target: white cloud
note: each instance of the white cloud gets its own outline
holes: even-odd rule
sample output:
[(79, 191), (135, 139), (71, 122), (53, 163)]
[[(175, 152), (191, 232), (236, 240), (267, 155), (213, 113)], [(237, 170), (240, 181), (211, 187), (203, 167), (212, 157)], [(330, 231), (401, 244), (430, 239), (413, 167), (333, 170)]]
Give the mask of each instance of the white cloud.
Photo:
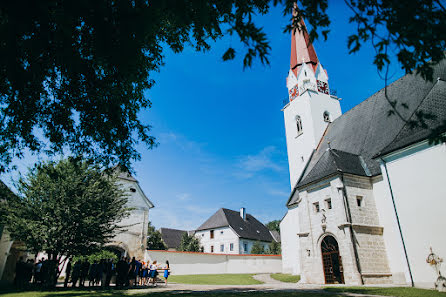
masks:
[(279, 155), (279, 152), (275, 146), (267, 146), (258, 153), (254, 155), (247, 155), (240, 158), (237, 164), (238, 169), (235, 173), (235, 176), (241, 178), (249, 178), (260, 172), (264, 171), (269, 170), (276, 172), (281, 172), (284, 170), (284, 166), (278, 161), (274, 160), (275, 156)]
[(269, 191), (268, 189), (268, 194), (269, 194), (273, 196), (288, 197), (290, 196), (290, 192), (285, 191), (277, 189), (270, 189)]
[(188, 193), (179, 193), (181, 194), (177, 194), (176, 197), (177, 198), (182, 201), (186, 201), (190, 199), (191, 195)]

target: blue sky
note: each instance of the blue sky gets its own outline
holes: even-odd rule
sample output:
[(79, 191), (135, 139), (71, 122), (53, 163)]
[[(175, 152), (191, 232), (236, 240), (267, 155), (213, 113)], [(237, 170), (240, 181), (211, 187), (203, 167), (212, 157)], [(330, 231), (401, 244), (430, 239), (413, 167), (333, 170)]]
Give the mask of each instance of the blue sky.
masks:
[[(165, 57), (166, 64), (153, 77), (157, 84), (146, 93), (153, 103), (152, 108), (141, 112), (142, 119), (153, 126), (153, 134), (161, 145), (151, 151), (141, 146), (142, 160), (134, 164), (137, 179), (146, 194), (156, 206), (150, 213), (150, 219), (156, 228), (165, 227), (187, 229), (195, 229), (221, 207), (237, 210), (241, 207), (246, 207), (248, 212), (264, 222), (282, 218), (286, 211), (285, 203), (290, 193), (289, 175), (282, 109), (282, 100), (288, 97), (285, 81), (289, 68), (290, 44), (290, 34), (283, 33), (283, 28), (287, 23), (280, 9), (275, 8), (268, 15), (256, 17), (256, 22), (263, 27), (268, 36), (272, 48), (269, 66), (264, 66), (256, 60), (252, 68), (243, 70), (241, 55), (233, 61), (223, 63), (221, 56), (230, 45), (242, 51), (236, 37), (226, 37), (214, 43), (211, 52), (199, 53), (188, 47), (180, 54), (174, 54), (166, 48)], [(314, 45), (320, 61), (328, 71), (330, 87), (342, 98), (341, 106), (344, 113), (383, 87), (384, 83), (372, 62), (374, 53), (373, 48), (365, 47), (356, 55), (348, 55), (347, 38), (355, 29), (348, 21), (349, 12), (342, 2), (332, 0), (330, 4), (331, 32), (327, 41), (316, 41)], [(394, 80), (404, 74), (394, 62), (391, 72)], [(32, 159), (19, 161), (19, 169), (29, 165)]]

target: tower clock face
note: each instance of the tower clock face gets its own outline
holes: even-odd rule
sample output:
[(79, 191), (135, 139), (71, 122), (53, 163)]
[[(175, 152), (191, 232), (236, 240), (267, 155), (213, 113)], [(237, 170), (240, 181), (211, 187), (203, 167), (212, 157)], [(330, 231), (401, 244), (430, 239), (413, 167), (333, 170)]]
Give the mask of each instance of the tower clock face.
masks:
[(329, 95), (329, 92), (328, 83), (318, 80), (317, 79), (317, 84), (318, 92), (319, 92)]
[(296, 85), (289, 90), (289, 93), (290, 101), (294, 100), (299, 94), (298, 87), (297, 83)]

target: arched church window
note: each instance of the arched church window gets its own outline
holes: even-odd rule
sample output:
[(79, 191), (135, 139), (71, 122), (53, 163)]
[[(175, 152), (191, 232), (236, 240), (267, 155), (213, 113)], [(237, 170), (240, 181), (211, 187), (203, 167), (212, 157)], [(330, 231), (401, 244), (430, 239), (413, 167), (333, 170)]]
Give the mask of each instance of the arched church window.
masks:
[(302, 134), (303, 134), (302, 121), (300, 116), (296, 116), (296, 120), (297, 136), (298, 136)]
[(324, 123), (325, 122), (329, 123), (331, 122), (330, 117), (330, 115), (326, 110), (323, 114)]

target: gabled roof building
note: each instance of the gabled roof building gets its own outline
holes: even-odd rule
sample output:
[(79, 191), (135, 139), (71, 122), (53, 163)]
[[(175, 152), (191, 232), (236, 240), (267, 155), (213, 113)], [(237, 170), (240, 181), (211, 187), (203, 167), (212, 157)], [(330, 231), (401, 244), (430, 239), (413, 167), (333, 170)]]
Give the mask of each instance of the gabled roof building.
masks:
[(195, 231), (195, 236), (199, 237), (204, 252), (213, 253), (236, 254), (250, 254), (253, 244), (257, 241), (261, 243), (266, 251), (268, 246), (274, 239), (268, 228), (251, 215), (246, 213), (246, 208), (241, 208), (239, 212), (224, 208), (221, 208), (207, 220)]

